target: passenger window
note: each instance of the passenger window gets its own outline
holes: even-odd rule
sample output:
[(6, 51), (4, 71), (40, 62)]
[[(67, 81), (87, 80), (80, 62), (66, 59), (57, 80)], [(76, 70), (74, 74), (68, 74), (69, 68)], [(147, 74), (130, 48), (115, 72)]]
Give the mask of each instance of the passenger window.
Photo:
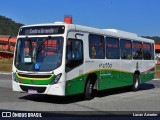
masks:
[(120, 41), (121, 53), (121, 58), (124, 59), (132, 59), (132, 45), (130, 40), (122, 40)]
[(105, 46), (104, 40), (104, 36), (90, 34), (89, 37), (89, 55), (91, 59), (104, 59), (105, 57), (105, 50), (104, 46)]
[(133, 59), (136, 59), (141, 60), (142, 58), (142, 43), (140, 42), (133, 41), (132, 47), (133, 49), (133, 54), (132, 52), (133, 56)]
[(151, 60), (151, 44), (145, 43), (143, 45), (143, 59), (146, 60)]
[(66, 71), (69, 71), (74, 68), (82, 64), (83, 62), (83, 44), (82, 40), (74, 39), (69, 39), (67, 40), (66, 55)]
[(115, 38), (107, 37), (106, 40), (106, 55), (107, 59), (119, 59), (120, 57), (119, 41), (119, 39)]

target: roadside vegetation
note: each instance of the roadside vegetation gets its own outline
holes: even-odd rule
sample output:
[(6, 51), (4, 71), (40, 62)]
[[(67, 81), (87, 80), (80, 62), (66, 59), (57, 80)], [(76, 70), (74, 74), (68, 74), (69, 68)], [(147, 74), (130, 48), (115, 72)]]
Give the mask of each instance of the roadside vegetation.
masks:
[(155, 79), (156, 78), (160, 78), (160, 64), (157, 64), (156, 69)]
[(11, 19), (4, 16), (1, 16), (0, 14), (0, 35), (8, 35), (17, 36), (18, 31), (21, 26), (23, 26), (23, 24), (19, 23), (16, 22)]
[(0, 59), (0, 71), (5, 72), (11, 72), (12, 68), (12, 63), (13, 59), (12, 58), (8, 59), (4, 58), (6, 59)]

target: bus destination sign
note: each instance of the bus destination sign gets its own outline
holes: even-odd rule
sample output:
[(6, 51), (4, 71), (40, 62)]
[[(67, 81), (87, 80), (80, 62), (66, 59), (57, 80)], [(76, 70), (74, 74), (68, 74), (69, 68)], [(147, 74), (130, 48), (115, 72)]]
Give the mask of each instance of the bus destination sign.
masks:
[(20, 29), (19, 35), (44, 35), (59, 34), (63, 34), (65, 29), (65, 27), (63, 26), (36, 26), (32, 27), (25, 27)]

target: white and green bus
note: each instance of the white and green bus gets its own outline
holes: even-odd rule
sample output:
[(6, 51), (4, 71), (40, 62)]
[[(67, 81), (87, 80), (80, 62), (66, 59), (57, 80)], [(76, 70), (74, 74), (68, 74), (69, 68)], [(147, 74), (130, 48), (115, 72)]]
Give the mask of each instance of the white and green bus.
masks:
[(118, 30), (114, 29), (99, 29), (73, 24), (69, 24), (61, 22), (57, 22), (52, 24), (42, 24), (30, 25), (21, 27), (18, 34), (13, 64), (12, 83), (13, 91), (26, 92), (33, 94), (45, 94), (61, 96), (65, 96), (84, 93), (85, 99), (92, 99), (93, 91), (98, 90), (96, 91), (126, 86), (132, 86), (133, 90), (136, 91), (138, 90), (140, 84), (151, 80), (154, 78), (155, 68), (155, 61), (154, 56), (155, 52), (154, 47), (154, 40), (138, 37), (136, 34)]

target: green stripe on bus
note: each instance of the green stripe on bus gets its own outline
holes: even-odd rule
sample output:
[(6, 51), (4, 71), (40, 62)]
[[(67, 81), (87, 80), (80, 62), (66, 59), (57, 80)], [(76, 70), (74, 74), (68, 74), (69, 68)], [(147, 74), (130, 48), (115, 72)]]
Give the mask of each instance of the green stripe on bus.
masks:
[[(99, 69), (101, 70), (96, 70), (88, 72), (84, 74), (66, 82), (66, 95), (70, 95), (84, 93), (85, 86), (88, 75), (92, 73), (95, 73), (99, 79), (98, 80), (98, 90), (103, 90), (113, 88), (119, 87), (128, 86), (133, 84), (133, 77), (134, 73), (121, 71), (116, 70), (112, 69)], [(154, 74), (155, 70), (153, 69), (149, 69), (151, 70), (148, 70), (144, 73), (143, 71), (140, 76), (141, 82), (142, 83), (146, 82), (153, 79), (154, 78)], [(99, 74), (101, 74), (106, 74), (103, 76)]]
[(141, 77), (140, 75), (141, 79), (141, 83), (147, 82), (153, 79), (154, 79), (155, 69), (156, 68), (151, 68), (153, 69), (148, 70), (145, 72), (141, 73)]

